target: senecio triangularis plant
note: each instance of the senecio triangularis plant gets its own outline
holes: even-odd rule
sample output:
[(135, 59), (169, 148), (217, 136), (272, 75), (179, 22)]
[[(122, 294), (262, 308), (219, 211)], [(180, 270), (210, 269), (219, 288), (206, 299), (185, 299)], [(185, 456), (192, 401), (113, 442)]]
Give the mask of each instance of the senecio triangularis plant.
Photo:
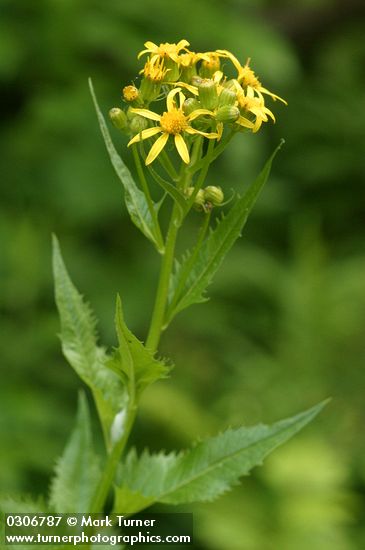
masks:
[[(171, 365), (160, 357), (158, 350), (160, 338), (177, 314), (193, 304), (206, 301), (205, 291), (229, 250), (240, 235), (249, 214), (268, 177), (273, 159), (281, 144), (272, 155), (255, 181), (227, 202), (224, 187), (215, 185), (214, 176), (209, 176), (209, 168), (237, 134), (259, 131), (264, 123), (275, 120), (274, 114), (266, 104), (267, 100), (286, 102), (263, 86), (247, 60), (244, 65), (228, 50), (200, 53), (191, 52), (185, 39), (176, 44), (147, 42), (137, 57), (145, 63), (135, 81), (122, 89), (122, 106), (110, 109), (109, 117), (115, 127), (128, 136), (138, 178), (138, 186), (114, 147), (104, 118), (99, 108), (91, 81), (90, 88), (102, 134), (113, 166), (124, 188), (125, 204), (132, 221), (156, 249), (162, 262), (148, 334), (143, 342), (128, 329), (124, 316), (121, 297), (117, 296), (115, 318), (117, 346), (110, 352), (98, 344), (94, 315), (71, 281), (64, 265), (58, 243), (55, 237), (53, 259), (57, 304), (61, 320), (61, 339), (64, 356), (91, 391), (101, 425), (105, 447), (105, 457), (98, 457), (93, 449), (91, 424), (86, 399), (81, 395), (76, 427), (63, 455), (57, 465), (50, 492), (49, 509), (56, 512), (103, 512), (108, 498), (113, 492), (113, 512), (132, 515), (155, 503), (179, 504), (210, 501), (226, 492), (275, 448), (295, 434), (319, 412), (323, 403), (293, 417), (268, 426), (238, 427), (200, 441), (185, 451), (154, 454), (126, 448), (145, 388), (170, 374)], [(192, 211), (198, 211), (201, 223), (193, 248), (177, 255), (176, 243), (185, 221)], [(170, 208), (170, 219), (165, 235), (160, 222), (160, 209), (163, 202), (165, 211)], [(224, 214), (218, 212), (228, 203)]]

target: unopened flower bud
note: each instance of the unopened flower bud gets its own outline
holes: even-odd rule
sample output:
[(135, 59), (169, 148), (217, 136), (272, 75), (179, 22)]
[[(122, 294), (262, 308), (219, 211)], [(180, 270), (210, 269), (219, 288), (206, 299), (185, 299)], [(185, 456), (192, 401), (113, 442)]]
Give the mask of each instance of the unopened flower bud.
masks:
[(214, 206), (218, 206), (222, 204), (224, 200), (224, 195), (222, 190), (220, 187), (212, 186), (207, 186), (204, 190), (204, 198), (205, 202), (211, 203)]
[(198, 85), (199, 97), (202, 107), (211, 110), (215, 109), (218, 103), (217, 85), (213, 80), (209, 79), (203, 79)]
[(185, 115), (189, 115), (190, 114), (194, 111), (201, 108), (201, 106), (198, 100), (194, 98), (189, 98), (185, 100), (183, 104), (183, 111)]
[[(161, 81), (155, 80), (146, 77), (142, 79), (139, 92), (139, 99), (143, 102), (147, 104), (155, 100), (159, 96), (161, 88)], [(158, 73), (161, 74), (163, 73)]]
[[(198, 210), (202, 210), (205, 204), (205, 196), (204, 192), (201, 188), (197, 193), (194, 200), (194, 207)], [(195, 188), (193, 187), (188, 187), (185, 191), (185, 195), (189, 198), (194, 194)]]
[(231, 90), (235, 92), (237, 90), (236, 85), (236, 81), (235, 83), (234, 79), (232, 79), (225, 81), (223, 84), (224, 88)]
[(127, 117), (125, 113), (122, 109), (118, 108), (114, 108), (110, 109), (109, 114), (110, 119), (115, 127), (121, 130), (125, 130), (128, 128), (128, 124)]
[(135, 101), (138, 97), (139, 96), (139, 92), (137, 88), (136, 87), (132, 85), (128, 85), (123, 88), (123, 97), (127, 102), (131, 102)]
[(139, 115), (135, 114), (130, 118), (130, 120), (129, 127), (131, 132), (134, 134), (137, 134), (141, 132), (148, 127), (148, 123), (147, 119)]
[(216, 119), (220, 122), (234, 122), (239, 118), (240, 114), (240, 112), (238, 108), (234, 106), (230, 106), (226, 105), (219, 108), (216, 115)]
[(165, 58), (165, 64), (167, 71), (168, 69), (168, 74), (167, 79), (168, 77), (169, 82), (175, 82), (179, 79), (180, 73), (180, 69), (178, 63), (177, 63), (173, 60), (171, 58), (167, 58), (166, 60)]
[(219, 106), (232, 106), (236, 103), (237, 97), (235, 91), (232, 89), (227, 88), (223, 87), (221, 92), (219, 96)]

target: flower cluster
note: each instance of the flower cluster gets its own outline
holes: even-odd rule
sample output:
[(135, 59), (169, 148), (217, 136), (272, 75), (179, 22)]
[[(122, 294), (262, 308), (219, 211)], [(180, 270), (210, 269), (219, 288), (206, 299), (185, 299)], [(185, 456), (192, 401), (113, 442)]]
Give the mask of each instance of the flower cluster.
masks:
[[(217, 50), (213, 52), (198, 53), (188, 50), (189, 44), (185, 39), (175, 44), (165, 43), (158, 45), (148, 41), (137, 57), (145, 59), (145, 63), (136, 82), (123, 88), (122, 97), (126, 107), (110, 109), (110, 117), (115, 126), (129, 134), (131, 138), (128, 145), (155, 138), (144, 160), (146, 165), (151, 164), (160, 154), (168, 142), (172, 139), (179, 155), (185, 164), (191, 163), (191, 151), (194, 140), (198, 136), (219, 142), (226, 131), (233, 133), (243, 131), (257, 132), (263, 124), (270, 119), (275, 122), (275, 116), (265, 104), (266, 97), (286, 103), (282, 98), (263, 87), (261, 83), (250, 66), (250, 59), (243, 66), (232, 53), (226, 50)], [(232, 71), (233, 75), (224, 74), (226, 70)]]

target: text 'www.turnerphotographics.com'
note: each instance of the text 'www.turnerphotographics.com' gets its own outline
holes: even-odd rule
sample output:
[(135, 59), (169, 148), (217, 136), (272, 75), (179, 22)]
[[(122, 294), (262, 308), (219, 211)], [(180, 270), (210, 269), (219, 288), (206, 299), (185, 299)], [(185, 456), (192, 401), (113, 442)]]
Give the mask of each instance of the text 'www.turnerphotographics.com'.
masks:
[(172, 514), (142, 514), (132, 517), (121, 514), (104, 515), (100, 514), (5, 514), (5, 535), (4, 542), (8, 545), (48, 545), (46, 544), (76, 546), (80, 544), (107, 544), (114, 546), (121, 544), (127, 544), (131, 546), (138, 544), (191, 545), (193, 541), (192, 533), (193, 521), (192, 514), (184, 513), (176, 513)]

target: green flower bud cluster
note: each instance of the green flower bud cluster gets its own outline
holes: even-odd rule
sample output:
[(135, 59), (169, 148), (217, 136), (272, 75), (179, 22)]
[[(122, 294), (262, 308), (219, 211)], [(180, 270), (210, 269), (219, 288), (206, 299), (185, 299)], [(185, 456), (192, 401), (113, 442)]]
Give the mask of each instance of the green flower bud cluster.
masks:
[(148, 127), (148, 121), (143, 117), (130, 111), (130, 108), (126, 112), (119, 108), (115, 107), (109, 110), (109, 117), (115, 127), (128, 135), (134, 135), (138, 134)]
[[(214, 207), (221, 206), (224, 201), (224, 194), (221, 187), (213, 186), (208, 186), (204, 188), (199, 190), (195, 196), (194, 203), (194, 208), (199, 211), (209, 212)], [(193, 194), (195, 190), (194, 187), (188, 187), (185, 191), (186, 198), (190, 198)]]

